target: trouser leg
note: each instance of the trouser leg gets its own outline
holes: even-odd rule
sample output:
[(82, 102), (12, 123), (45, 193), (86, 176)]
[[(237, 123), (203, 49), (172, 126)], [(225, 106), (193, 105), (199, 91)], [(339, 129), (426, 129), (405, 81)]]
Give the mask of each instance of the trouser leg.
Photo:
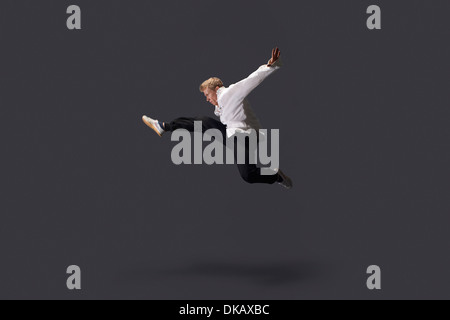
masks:
[[(254, 150), (250, 150), (250, 144), (249, 139), (245, 138), (245, 163), (243, 164), (237, 164), (238, 169), (241, 176), (245, 181), (251, 184), (259, 183), (264, 184), (273, 184), (279, 180), (279, 174), (271, 175), (261, 175), (261, 168), (258, 168), (256, 164), (250, 164), (250, 152)], [(235, 138), (234, 153), (234, 157), (235, 163), (238, 163), (238, 148), (239, 144)], [(242, 144), (241, 147), (244, 147)]]
[(171, 132), (172, 132), (178, 129), (184, 129), (190, 132), (194, 132), (194, 121), (202, 121), (202, 133), (210, 129), (216, 129), (220, 130), (224, 138), (226, 137), (226, 126), (219, 121), (209, 117), (182, 117), (176, 119), (169, 123), (165, 123), (165, 130)]
[[(194, 133), (194, 121), (202, 121), (202, 133), (210, 129), (217, 129), (222, 133), (223, 139), (222, 143), (226, 145), (227, 134), (226, 131), (226, 126), (219, 121), (208, 117), (182, 117), (176, 119), (169, 123), (165, 123), (165, 130), (172, 132), (178, 129), (184, 129)], [(250, 164), (250, 144), (249, 139), (245, 139), (245, 164), (237, 164), (238, 169), (241, 176), (245, 181), (252, 184), (256, 183), (269, 184), (273, 184), (279, 180), (279, 174), (271, 175), (261, 175), (261, 169), (255, 164)], [(238, 147), (239, 143), (235, 137), (230, 138), (235, 139), (234, 148), (234, 157), (235, 163), (238, 163)]]

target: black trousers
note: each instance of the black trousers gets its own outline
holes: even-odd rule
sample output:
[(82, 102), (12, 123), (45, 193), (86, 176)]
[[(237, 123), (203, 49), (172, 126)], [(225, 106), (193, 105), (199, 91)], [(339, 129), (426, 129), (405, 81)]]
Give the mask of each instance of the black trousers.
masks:
[[(190, 132), (194, 132), (194, 121), (202, 121), (202, 133), (210, 129), (218, 129), (222, 133), (223, 139), (222, 143), (226, 146), (227, 133), (226, 132), (226, 126), (219, 121), (209, 117), (181, 117), (169, 123), (165, 123), (165, 130), (172, 132), (178, 129), (185, 129)], [(237, 167), (242, 178), (247, 182), (251, 184), (257, 183), (268, 184), (273, 184), (279, 180), (279, 174), (271, 175), (261, 175), (261, 169), (254, 164), (250, 164), (249, 157), (250, 152), (249, 149), (249, 142), (246, 138), (245, 149), (245, 164), (238, 164)], [(237, 159), (238, 155), (237, 151), (238, 145), (237, 141), (235, 141), (234, 148), (234, 157), (235, 163), (238, 163)]]

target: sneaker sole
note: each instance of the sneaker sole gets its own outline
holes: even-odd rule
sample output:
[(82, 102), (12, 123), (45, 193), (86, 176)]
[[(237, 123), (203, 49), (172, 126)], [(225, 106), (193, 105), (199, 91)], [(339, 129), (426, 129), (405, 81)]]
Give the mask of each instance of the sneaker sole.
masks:
[[(284, 188), (289, 190), (293, 188), (293, 184), (292, 179), (285, 175), (283, 171), (281, 174), (279, 173), (283, 178), (283, 179), (287, 180), (289, 186), (283, 185), (285, 184), (279, 183), (279, 184), (284, 187)], [(279, 171), (281, 171), (280, 169)]]
[(154, 133), (157, 133), (159, 137), (163, 137), (162, 136), (153, 124), (147, 121), (146, 120), (144, 116), (143, 115), (142, 119), (145, 124), (150, 128), (156, 132)]
[(289, 187), (283, 184), (279, 183), (281, 186), (287, 190), (291, 190), (293, 187), (293, 185), (289, 186)]
[(291, 179), (289, 177), (288, 181), (289, 183), (289, 187), (286, 187), (286, 189), (291, 190), (293, 187), (293, 183)]

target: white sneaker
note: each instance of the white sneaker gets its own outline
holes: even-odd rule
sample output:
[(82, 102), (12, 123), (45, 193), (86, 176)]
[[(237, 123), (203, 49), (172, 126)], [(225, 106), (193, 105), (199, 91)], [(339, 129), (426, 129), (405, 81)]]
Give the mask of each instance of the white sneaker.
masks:
[(287, 189), (292, 189), (293, 187), (293, 183), (291, 179), (280, 170), (279, 169), (278, 173), (281, 177), (284, 180), (280, 182), (277, 183), (279, 184)]
[(155, 131), (161, 138), (164, 133), (165, 133), (165, 131), (159, 124), (158, 120), (155, 120), (148, 117), (144, 115), (142, 118), (143, 122), (149, 127)]

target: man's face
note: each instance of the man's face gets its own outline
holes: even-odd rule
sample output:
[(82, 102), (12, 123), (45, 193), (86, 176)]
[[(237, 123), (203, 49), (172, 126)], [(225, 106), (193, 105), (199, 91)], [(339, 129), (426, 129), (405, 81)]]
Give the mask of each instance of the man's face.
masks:
[(215, 90), (209, 89), (211, 88), (206, 88), (203, 92), (205, 96), (207, 101), (213, 105), (216, 106), (218, 105), (217, 98), (217, 90), (219, 89), (218, 86)]

